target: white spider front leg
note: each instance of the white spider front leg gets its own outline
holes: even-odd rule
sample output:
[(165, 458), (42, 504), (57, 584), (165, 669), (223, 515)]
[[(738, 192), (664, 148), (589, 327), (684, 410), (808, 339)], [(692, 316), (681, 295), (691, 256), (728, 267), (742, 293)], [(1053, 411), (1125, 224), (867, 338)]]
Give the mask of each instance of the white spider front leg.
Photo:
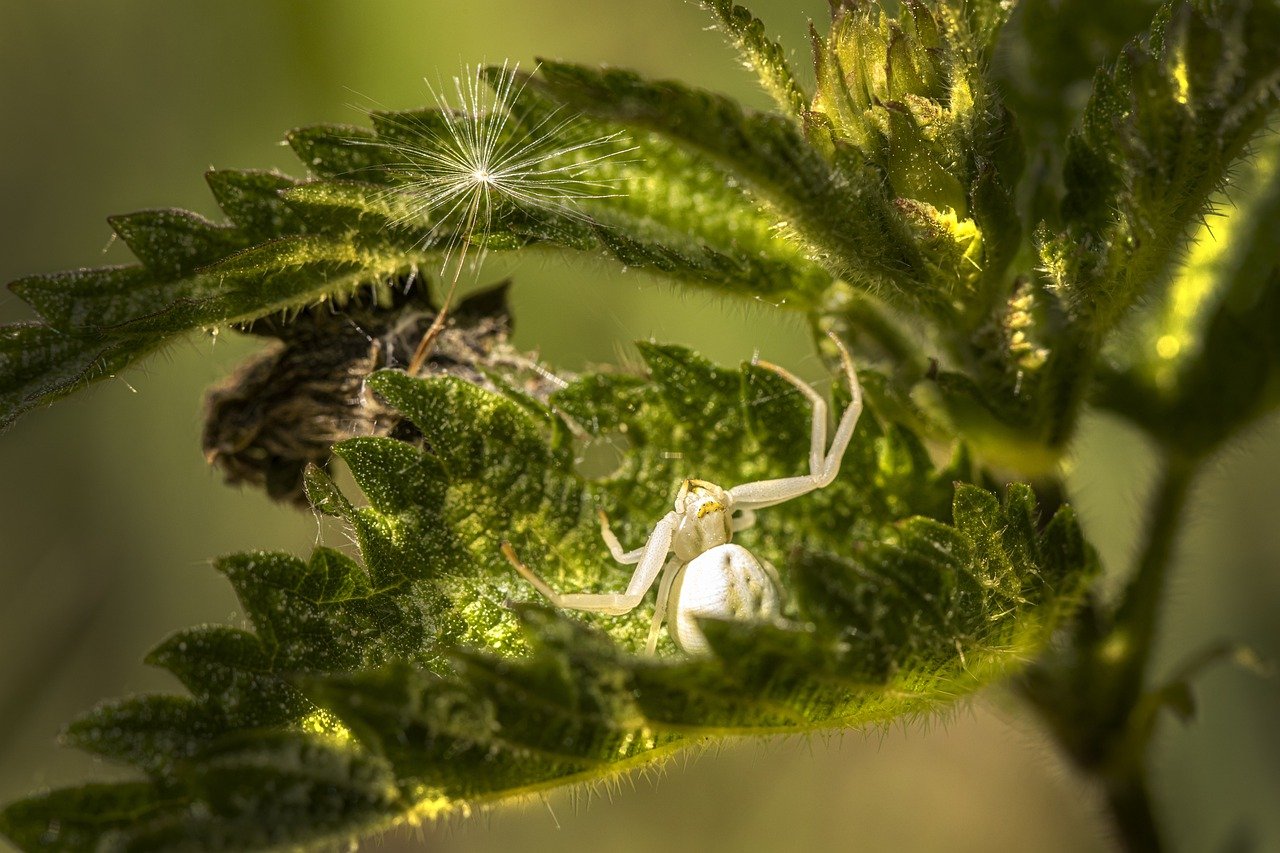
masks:
[(758, 364), (774, 372), (797, 388), (811, 403), (813, 418), (811, 431), (810, 474), (803, 476), (761, 481), (738, 485), (728, 490), (733, 506), (737, 509), (749, 511), (775, 505), (824, 487), (834, 481), (863, 407), (862, 394), (852, 359), (842, 342), (833, 333), (831, 337), (838, 348), (852, 395), (851, 402), (843, 412), (830, 448), (826, 446), (827, 423), (827, 407), (825, 401), (812, 387), (781, 367), (762, 361)]
[(637, 561), (638, 565), (624, 593), (558, 593), (519, 559), (509, 542), (503, 542), (501, 548), (503, 554), (513, 567), (556, 607), (612, 615), (624, 615), (637, 607), (653, 584), (664, 566), (678, 520), (677, 512), (669, 512), (654, 528)]
[(645, 550), (645, 545), (630, 552), (624, 551), (617, 537), (612, 530), (608, 517), (603, 510), (598, 510), (598, 517), (600, 524), (601, 535), (615, 560), (624, 565), (632, 565), (640, 562)]

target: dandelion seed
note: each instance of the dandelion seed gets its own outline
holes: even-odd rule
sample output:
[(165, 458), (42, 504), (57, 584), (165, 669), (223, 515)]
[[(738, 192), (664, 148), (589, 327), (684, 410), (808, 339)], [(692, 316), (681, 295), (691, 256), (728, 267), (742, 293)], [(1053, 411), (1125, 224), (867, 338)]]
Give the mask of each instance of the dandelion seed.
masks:
[(438, 110), (425, 114), (390, 114), (391, 134), (372, 144), (390, 150), (397, 159), (380, 167), (400, 182), (386, 193), (401, 208), (393, 220), (398, 224), (432, 223), (431, 241), (444, 243), (440, 277), (450, 282), (441, 308), (407, 366), (411, 374), (420, 368), (442, 328), (470, 250), (475, 246), (477, 267), (486, 254), (487, 240), (499, 218), (515, 211), (541, 211), (572, 219), (586, 219), (578, 204), (585, 199), (617, 196), (617, 181), (601, 175), (598, 166), (636, 149), (621, 144), (622, 133), (588, 137), (576, 115), (563, 115), (559, 107), (546, 109), (541, 115), (515, 111), (526, 84), (519, 79), (518, 67), (504, 63), (490, 78), (483, 67), (466, 68), (463, 76), (452, 78), (456, 103), (450, 104), (442, 88), (429, 87)]

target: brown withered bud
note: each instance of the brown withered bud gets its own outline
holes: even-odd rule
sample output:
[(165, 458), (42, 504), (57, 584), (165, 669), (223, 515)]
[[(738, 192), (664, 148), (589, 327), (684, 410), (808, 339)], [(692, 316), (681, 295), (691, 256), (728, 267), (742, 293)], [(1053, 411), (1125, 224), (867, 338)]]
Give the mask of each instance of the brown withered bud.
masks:
[[(355, 436), (387, 436), (413, 441), (422, 439), (416, 428), (376, 397), (366, 386), (365, 379), (378, 368), (404, 368), (437, 313), (422, 286), (406, 287), (393, 287), (390, 305), (350, 303), (341, 308), (322, 303), (292, 315), (259, 319), (240, 328), (241, 332), (276, 339), (269, 347), (251, 357), (206, 393), (203, 447), (208, 463), (221, 469), (228, 484), (246, 483), (264, 488), (272, 499), (308, 508), (302, 477), (308, 462), (327, 467), (333, 443)], [(497, 391), (492, 375), (537, 399), (544, 400), (564, 383), (528, 355), (517, 351), (507, 342), (513, 327), (506, 297), (509, 282), (505, 281), (461, 301), (453, 310), (419, 375), (453, 375), (484, 388)]]

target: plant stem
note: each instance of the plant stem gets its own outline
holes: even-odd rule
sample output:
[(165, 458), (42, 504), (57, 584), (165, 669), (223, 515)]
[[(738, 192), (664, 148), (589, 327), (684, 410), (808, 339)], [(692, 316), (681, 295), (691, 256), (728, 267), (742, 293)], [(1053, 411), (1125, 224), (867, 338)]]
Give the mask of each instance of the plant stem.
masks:
[(1104, 731), (1097, 733), (1108, 746), (1099, 770), (1105, 777), (1105, 792), (1108, 805), (1126, 851), (1159, 851), (1163, 847), (1153, 811), (1147, 780), (1147, 753), (1158, 708), (1143, 707), (1162, 604), (1183, 514), (1197, 467), (1197, 461), (1174, 450), (1166, 451), (1161, 475), (1155, 491), (1141, 559), (1116, 612), (1114, 626), (1101, 648), (1105, 657), (1107, 649), (1122, 650), (1109, 677), (1104, 676), (1103, 695), (1109, 707), (1103, 707), (1100, 719)]
[(1154, 853), (1163, 849), (1159, 831), (1152, 808), (1150, 795), (1145, 779), (1139, 773), (1124, 784), (1109, 785), (1106, 792), (1107, 805), (1115, 823), (1123, 849), (1132, 853)]
[(1117, 678), (1120, 689), (1117, 697), (1125, 709), (1131, 710), (1142, 692), (1149, 667), (1172, 556), (1184, 510), (1197, 467), (1196, 461), (1175, 451), (1165, 453), (1164, 465), (1154, 496), (1154, 502), (1146, 534), (1146, 543), (1136, 573), (1126, 590), (1116, 614), (1115, 631), (1120, 632), (1128, 647)]
[(1147, 693), (1151, 661), (1166, 586), (1183, 515), (1199, 459), (1166, 448), (1162, 470), (1151, 499), (1143, 549), (1134, 575), (1115, 610), (1110, 613), (1097, 599), (1090, 599), (1082, 608), (1065, 643), (1042, 658), (1021, 683), (1022, 692), (1045, 723), (1049, 733), (1082, 774), (1092, 779), (1104, 796), (1122, 849), (1134, 853), (1150, 853), (1164, 848), (1152, 803), (1147, 776), (1147, 756), (1152, 733), (1164, 703), (1159, 696)]

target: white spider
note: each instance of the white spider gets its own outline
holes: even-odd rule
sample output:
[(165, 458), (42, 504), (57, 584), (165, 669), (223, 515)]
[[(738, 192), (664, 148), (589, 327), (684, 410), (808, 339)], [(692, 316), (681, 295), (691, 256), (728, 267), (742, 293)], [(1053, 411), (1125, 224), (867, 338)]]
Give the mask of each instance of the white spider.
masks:
[(624, 593), (558, 593), (521, 561), (507, 541), (502, 544), (503, 553), (516, 570), (557, 607), (621, 616), (635, 609), (660, 575), (657, 601), (647, 640), (647, 651), (652, 655), (664, 620), (677, 647), (689, 654), (703, 654), (710, 649), (697, 621), (701, 618), (774, 621), (781, 615), (781, 598), (776, 570), (743, 547), (730, 541), (734, 532), (750, 527), (755, 521), (755, 510), (775, 505), (829, 485), (835, 479), (862, 408), (862, 397), (853, 362), (844, 346), (834, 335), (853, 397), (841, 416), (830, 449), (827, 445), (827, 406), (819, 393), (783, 368), (763, 361), (758, 363), (794, 385), (811, 403), (813, 413), (809, 459), (810, 470), (807, 475), (742, 484), (726, 490), (702, 479), (683, 480), (672, 509), (656, 524), (643, 547), (626, 553), (601, 512), (601, 533), (611, 553), (621, 565), (638, 565)]

